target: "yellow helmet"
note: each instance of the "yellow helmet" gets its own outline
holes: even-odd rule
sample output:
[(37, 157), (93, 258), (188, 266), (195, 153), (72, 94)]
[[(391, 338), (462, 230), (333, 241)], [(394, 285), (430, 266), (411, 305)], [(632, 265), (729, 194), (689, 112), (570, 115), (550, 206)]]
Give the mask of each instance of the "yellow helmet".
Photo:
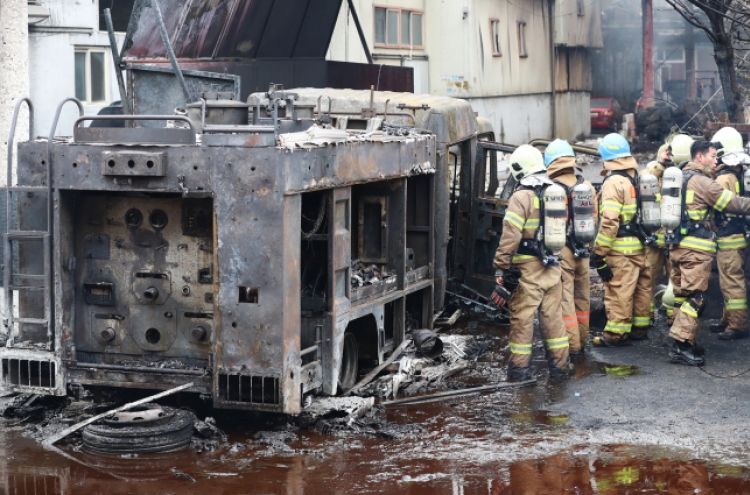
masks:
[(693, 138), (686, 134), (675, 134), (672, 138), (670, 143), (673, 162), (676, 164), (691, 160), (691, 147), (694, 141)]
[(715, 133), (711, 140), (717, 147), (717, 157), (721, 158), (727, 155), (745, 152), (743, 140), (741, 135), (734, 127), (724, 127)]
[(546, 170), (542, 153), (537, 149), (530, 145), (525, 144), (518, 147), (511, 155), (509, 160), (511, 173), (517, 182), (526, 177), (536, 173), (543, 172)]

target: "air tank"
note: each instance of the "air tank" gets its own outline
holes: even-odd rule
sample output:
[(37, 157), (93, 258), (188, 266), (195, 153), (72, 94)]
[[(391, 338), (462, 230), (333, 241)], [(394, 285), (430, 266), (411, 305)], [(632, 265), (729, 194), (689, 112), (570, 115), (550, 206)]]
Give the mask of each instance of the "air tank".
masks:
[(585, 244), (593, 242), (597, 234), (596, 223), (596, 201), (593, 189), (585, 183), (581, 183), (574, 186), (571, 191), (571, 197), (573, 209), (573, 231), (575, 239), (578, 243)]
[(554, 254), (559, 254), (566, 244), (567, 209), (567, 195), (564, 189), (555, 183), (545, 188), (544, 195), (545, 214), (544, 221), (544, 243), (548, 251)]
[[(743, 196), (748, 197), (750, 194), (750, 168), (744, 167), (743, 178)], [(750, 215), (745, 216), (745, 224), (750, 226)]]
[(661, 226), (661, 211), (659, 192), (659, 182), (656, 176), (649, 174), (640, 175), (639, 181), (641, 218), (641, 224), (644, 230), (649, 234), (655, 233)]
[(669, 167), (664, 172), (662, 178), (661, 217), (661, 225), (668, 231), (674, 231), (679, 228), (681, 221), (681, 200), (683, 177), (682, 171), (676, 167)]

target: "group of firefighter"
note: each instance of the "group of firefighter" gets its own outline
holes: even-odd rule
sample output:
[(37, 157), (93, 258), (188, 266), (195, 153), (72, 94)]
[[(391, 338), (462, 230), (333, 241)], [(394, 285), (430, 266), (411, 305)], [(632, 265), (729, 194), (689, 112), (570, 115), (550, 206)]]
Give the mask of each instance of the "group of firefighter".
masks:
[(640, 173), (627, 140), (619, 134), (609, 134), (600, 140), (598, 149), (604, 164), (604, 179), (599, 193), (579, 174), (574, 151), (568, 142), (558, 139), (549, 144), (543, 154), (531, 145), (521, 145), (509, 158), (510, 171), (517, 183), (506, 210), (501, 238), (494, 259), (497, 285), (491, 300), (510, 309), (510, 322), (508, 379), (524, 380), (532, 377), (531, 360), (535, 316), (537, 309), (551, 376), (569, 376), (576, 361), (582, 359), (589, 334), (590, 304), (590, 267), (595, 268), (603, 282), (606, 324), (601, 335), (592, 339), (592, 344), (613, 347), (628, 345), (630, 341), (647, 339), (654, 317), (654, 297), (657, 281), (665, 269), (674, 292), (674, 309), (666, 312), (670, 338), (669, 361), (697, 367), (704, 364), (704, 349), (695, 342), (699, 318), (705, 308), (713, 258), (717, 261), (724, 304), (721, 322), (710, 327), (720, 340), (733, 340), (749, 336), (744, 262), (750, 205), (750, 197), (745, 197), (745, 169), (750, 193), (750, 157), (746, 153), (742, 137), (734, 128), (724, 127), (709, 140), (695, 140), (687, 134), (673, 134), (659, 150), (655, 159)]

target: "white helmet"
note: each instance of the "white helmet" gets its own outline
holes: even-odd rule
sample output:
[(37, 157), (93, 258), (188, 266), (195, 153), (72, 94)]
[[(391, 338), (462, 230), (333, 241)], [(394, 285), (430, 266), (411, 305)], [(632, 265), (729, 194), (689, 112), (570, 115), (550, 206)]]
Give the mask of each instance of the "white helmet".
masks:
[(528, 176), (541, 172), (545, 172), (544, 159), (542, 153), (537, 149), (530, 145), (525, 144), (518, 147), (511, 155), (509, 160), (511, 173), (517, 182)]

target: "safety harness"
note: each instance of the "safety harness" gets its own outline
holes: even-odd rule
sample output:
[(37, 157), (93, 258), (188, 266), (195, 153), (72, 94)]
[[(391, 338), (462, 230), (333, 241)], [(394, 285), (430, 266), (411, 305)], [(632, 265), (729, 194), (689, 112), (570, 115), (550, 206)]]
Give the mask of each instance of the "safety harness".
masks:
[(516, 255), (525, 256), (531, 256), (539, 258), (544, 265), (555, 265), (559, 263), (559, 257), (552, 254), (547, 248), (544, 242), (544, 228), (542, 223), (545, 216), (545, 204), (543, 198), (543, 194), (546, 187), (540, 189), (530, 186), (521, 185), (517, 190), (527, 190), (532, 191), (535, 195), (535, 202), (538, 206), (539, 214), (538, 226), (533, 239), (522, 239), (517, 250)]
[(602, 184), (614, 176), (620, 176), (628, 179), (635, 191), (636, 197), (636, 211), (633, 215), (628, 223), (620, 224), (616, 236), (617, 238), (634, 237), (638, 238), (645, 246), (656, 245), (656, 237), (652, 235), (647, 234), (643, 228), (641, 222), (641, 203), (640, 190), (637, 175), (633, 177), (624, 170), (616, 170), (611, 172), (604, 179)]
[[(745, 223), (740, 215), (715, 211), (715, 219), (716, 223), (719, 227), (716, 233), (719, 243), (719, 247), (722, 247), (722, 238), (728, 237), (734, 235), (740, 234), (747, 235)], [(735, 193), (744, 197), (744, 185), (740, 173), (730, 169), (723, 169), (716, 176), (729, 175), (733, 175), (737, 180)]]

